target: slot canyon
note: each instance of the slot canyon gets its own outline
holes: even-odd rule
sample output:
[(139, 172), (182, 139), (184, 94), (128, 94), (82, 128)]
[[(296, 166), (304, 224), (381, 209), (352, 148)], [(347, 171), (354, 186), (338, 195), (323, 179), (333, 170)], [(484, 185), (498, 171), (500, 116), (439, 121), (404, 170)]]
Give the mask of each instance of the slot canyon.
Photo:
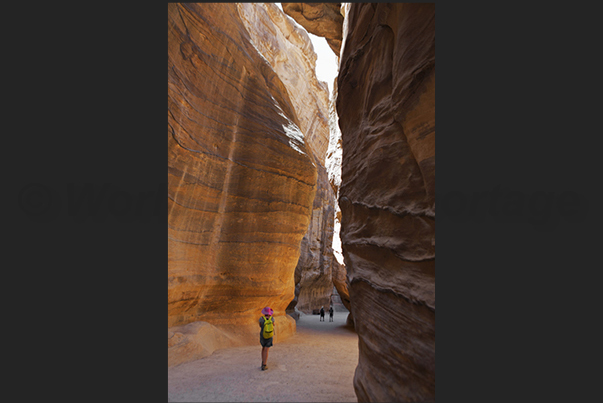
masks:
[[(281, 8), (274, 3), (168, 3), (168, 367), (206, 359), (220, 349), (257, 345), (259, 358), (258, 320), (265, 305), (273, 308), (276, 322), (275, 346), (295, 336), (299, 317), (312, 315), (322, 306), (333, 306), (357, 336), (358, 357), (353, 376), (353, 390), (359, 402), (435, 402), (435, 3), (282, 3)], [(338, 61), (338, 74), (333, 83), (325, 83), (316, 77), (316, 55), (308, 33), (324, 38)]]

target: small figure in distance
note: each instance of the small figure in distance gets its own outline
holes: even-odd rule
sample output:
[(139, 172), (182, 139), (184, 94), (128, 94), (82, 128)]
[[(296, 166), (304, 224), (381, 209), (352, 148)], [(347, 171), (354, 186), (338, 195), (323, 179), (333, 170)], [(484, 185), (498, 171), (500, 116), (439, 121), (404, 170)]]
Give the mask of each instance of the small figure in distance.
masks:
[(329, 309), (329, 321), (332, 322), (333, 322), (333, 315), (334, 311), (332, 305)]
[(320, 313), (320, 320), (318, 321), (324, 321), (325, 312), (324, 307), (325, 306), (321, 306)]

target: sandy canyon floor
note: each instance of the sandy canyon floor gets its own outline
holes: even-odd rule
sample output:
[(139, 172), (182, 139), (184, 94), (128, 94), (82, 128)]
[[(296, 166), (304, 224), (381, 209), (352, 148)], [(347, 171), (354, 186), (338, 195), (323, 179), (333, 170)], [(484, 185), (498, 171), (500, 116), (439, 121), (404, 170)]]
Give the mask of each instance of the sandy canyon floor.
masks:
[(328, 313), (324, 322), (319, 321), (319, 315), (303, 315), (297, 322), (297, 333), (288, 339), (270, 348), (268, 360), (268, 370), (261, 372), (261, 347), (259, 343), (259, 326), (258, 328), (258, 345), (217, 350), (211, 355), (202, 359), (182, 364), (168, 369), (168, 401), (177, 402), (357, 402), (353, 387), (353, 375), (358, 362), (358, 337), (350, 328), (345, 326), (348, 312), (334, 312), (334, 322), (329, 322)]

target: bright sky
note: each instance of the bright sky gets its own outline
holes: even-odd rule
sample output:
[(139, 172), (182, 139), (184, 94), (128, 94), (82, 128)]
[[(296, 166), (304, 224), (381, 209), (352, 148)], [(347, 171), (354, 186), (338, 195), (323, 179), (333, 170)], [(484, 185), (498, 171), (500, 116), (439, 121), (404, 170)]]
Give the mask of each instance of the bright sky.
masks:
[[(333, 88), (333, 79), (338, 75), (337, 68), (338, 70), (336, 56), (324, 37), (319, 37), (308, 32), (308, 34), (312, 42), (316, 55), (317, 53), (316, 70), (317, 77), (320, 81), (324, 81), (328, 84), (329, 92), (329, 98)], [(298, 26), (305, 31), (305, 29), (291, 18), (292, 21)], [(279, 7), (282, 11), (281, 3), (275, 3)]]

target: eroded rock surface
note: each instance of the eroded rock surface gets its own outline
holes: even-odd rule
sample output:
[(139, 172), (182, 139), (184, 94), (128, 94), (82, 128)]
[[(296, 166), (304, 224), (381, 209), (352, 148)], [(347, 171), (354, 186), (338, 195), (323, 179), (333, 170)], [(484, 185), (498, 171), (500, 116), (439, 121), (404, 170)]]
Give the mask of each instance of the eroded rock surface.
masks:
[(342, 39), (342, 29), (343, 17), (340, 12), (341, 3), (281, 3), (284, 12), (294, 19), (309, 32), (318, 36), (324, 37), (331, 48), (339, 58)]
[(309, 148), (315, 157), (318, 174), (316, 193), (313, 203), (311, 220), (301, 243), (299, 260), (295, 270), (295, 297), (286, 311), (292, 314), (294, 308), (306, 313), (320, 305), (328, 306), (333, 286), (331, 278), (333, 225), (333, 215), (335, 203), (335, 195), (329, 184), (324, 166), (329, 138), (329, 104), (327, 87), (316, 78), (315, 71), (316, 55), (311, 41), (307, 33), (301, 29), (273, 3), (238, 3), (237, 7), (242, 20), (251, 36), (253, 44), (271, 66), (286, 88), (300, 122), (300, 127)]
[(228, 3), (179, 4), (169, 3), (168, 9), (168, 327), (180, 326), (195, 322), (206, 322), (226, 332), (232, 340), (257, 344), (259, 310), (268, 305), (274, 309), (277, 320), (276, 338), (283, 338), (295, 331), (295, 321), (284, 313), (294, 295), (294, 270), (298, 262), (301, 242), (310, 221), (316, 186), (317, 170), (314, 156), (304, 136), (301, 123), (289, 93), (279, 76), (261, 53), (241, 18), (236, 4)]
[(320, 163), (324, 165), (329, 139), (328, 114), (329, 103), (327, 86), (316, 78), (315, 68), (317, 57), (307, 32), (300, 28), (273, 3), (236, 3), (242, 20), (251, 36), (252, 43), (272, 67), (286, 88), (298, 117), (299, 123), (307, 145), (313, 152)]
[(192, 322), (186, 325), (171, 327), (168, 331), (168, 367), (174, 366), (186, 362), (202, 358), (211, 354), (215, 350), (237, 344), (237, 340), (232, 340), (228, 335), (222, 332), (217, 328), (206, 322)]
[(348, 311), (351, 311), (350, 298), (347, 279), (347, 274), (345, 266), (338, 263), (337, 260), (334, 260), (332, 270), (332, 276), (333, 284), (336, 289), (338, 296), (342, 303)]
[(347, 14), (338, 85), (337, 109), (342, 136), (342, 171), (339, 199), (342, 214), (341, 231), (344, 258), (350, 285), (350, 302), (356, 330), (359, 336), (359, 363), (355, 374), (354, 385), (359, 401), (431, 401), (435, 399), (435, 65), (435, 6), (427, 3), (352, 3)]
[(333, 253), (331, 241), (333, 237), (334, 211), (335, 196), (329, 182), (325, 168), (318, 164), (317, 192), (314, 200), (312, 218), (307, 231), (302, 241), (300, 251), (300, 258), (295, 270), (296, 296), (288, 308), (289, 312), (295, 307), (302, 312), (308, 314), (314, 309), (325, 306), (328, 311), (333, 288), (332, 272), (334, 263), (336, 263)]

